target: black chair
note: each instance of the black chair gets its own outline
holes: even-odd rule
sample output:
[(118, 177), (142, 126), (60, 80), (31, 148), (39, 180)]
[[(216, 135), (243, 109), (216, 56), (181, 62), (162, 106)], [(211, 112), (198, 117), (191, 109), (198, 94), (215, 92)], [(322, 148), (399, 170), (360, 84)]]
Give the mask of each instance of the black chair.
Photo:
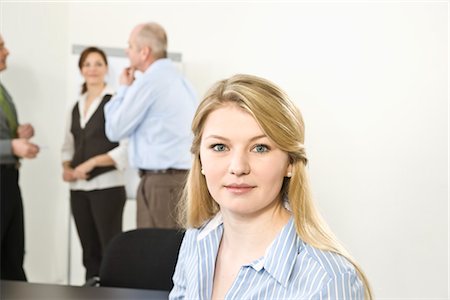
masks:
[(169, 291), (173, 288), (172, 278), (177, 260), (180, 246), (184, 235), (183, 231), (175, 229), (143, 228), (124, 232), (115, 237), (109, 244), (102, 260), (99, 277), (99, 286), (131, 288), (163, 290)]

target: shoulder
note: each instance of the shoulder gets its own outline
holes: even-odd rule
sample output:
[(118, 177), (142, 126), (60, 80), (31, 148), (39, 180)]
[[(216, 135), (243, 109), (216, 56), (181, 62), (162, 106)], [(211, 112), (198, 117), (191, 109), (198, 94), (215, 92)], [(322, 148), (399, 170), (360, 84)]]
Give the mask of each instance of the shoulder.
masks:
[(194, 251), (192, 250), (196, 248), (195, 247), (199, 231), (199, 229), (194, 228), (190, 228), (185, 231), (185, 233), (180, 250), (180, 253), (184, 253), (184, 254)]
[(195, 228), (190, 228), (186, 230), (184, 238), (185, 240), (195, 242), (197, 238), (199, 233), (199, 229)]
[(102, 103), (106, 103), (107, 102), (114, 96), (115, 92), (115, 90), (110, 85), (106, 85), (101, 93), (99, 97), (99, 99)]
[(304, 246), (305, 256), (318, 264), (323, 271), (327, 273), (330, 277), (334, 277), (340, 274), (345, 273), (352, 273), (356, 271), (353, 265), (346, 258), (339, 254), (329, 251), (321, 250), (305, 243)]
[(190, 266), (196, 263), (197, 255), (196, 256), (198, 229), (191, 228), (186, 230), (180, 247), (178, 256), (178, 260), (177, 264), (186, 267)]
[(6, 98), (12, 103), (13, 103), (13, 101), (12, 97), (9, 93), (8, 91), (3, 84), (0, 83), (0, 86), (2, 90), (3, 88), (3, 92)]
[(197, 244), (207, 242), (211, 240), (216, 241), (220, 239), (222, 232), (222, 226), (223, 222), (222, 217), (220, 213), (218, 213), (212, 218), (207, 221), (201, 226), (198, 228), (188, 228), (186, 231), (183, 243), (187, 244), (191, 247), (193, 247)]
[(175, 65), (170, 59), (166, 58), (162, 59), (159, 59), (152, 64), (147, 71), (143, 74), (149, 78), (147, 79), (157, 82), (161, 84), (168, 84), (174, 81), (174, 80), (183, 78), (183, 76), (179, 69)]
[(115, 90), (111, 85), (107, 84), (106, 84), (102, 92), (102, 95), (114, 95), (116, 91)]
[(70, 108), (70, 111), (69, 111), (71, 115), (77, 113), (78, 113), (78, 109), (80, 105), (80, 101), (82, 100), (77, 99)]
[[(322, 279), (321, 284), (317, 285), (318, 291), (323, 297), (325, 295), (333, 297), (335, 294), (340, 295), (342, 294), (347, 295), (362, 295), (364, 290), (362, 282), (359, 278), (355, 268), (353, 264), (341, 255), (330, 251), (321, 250), (310, 245), (304, 244), (304, 259), (308, 261), (313, 265), (315, 265), (315, 269)], [(358, 297), (349, 297), (349, 299), (361, 299)]]

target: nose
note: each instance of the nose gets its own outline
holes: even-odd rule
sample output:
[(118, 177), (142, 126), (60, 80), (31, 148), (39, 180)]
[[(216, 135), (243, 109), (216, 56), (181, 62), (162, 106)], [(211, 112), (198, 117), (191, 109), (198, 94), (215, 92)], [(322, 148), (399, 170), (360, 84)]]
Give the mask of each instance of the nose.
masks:
[(251, 169), (248, 157), (245, 153), (242, 153), (242, 151), (235, 151), (232, 154), (229, 166), (229, 173), (234, 175), (237, 176), (247, 175), (250, 173)]

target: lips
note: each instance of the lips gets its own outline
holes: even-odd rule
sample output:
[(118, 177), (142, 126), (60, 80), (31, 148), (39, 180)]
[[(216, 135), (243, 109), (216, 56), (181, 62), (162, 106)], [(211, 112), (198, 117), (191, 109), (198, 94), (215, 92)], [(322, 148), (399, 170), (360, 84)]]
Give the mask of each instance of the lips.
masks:
[(251, 191), (252, 189), (256, 187), (257, 186), (254, 186), (246, 184), (229, 184), (231, 185), (226, 185), (224, 186), (227, 190), (228, 191), (235, 194), (244, 194)]

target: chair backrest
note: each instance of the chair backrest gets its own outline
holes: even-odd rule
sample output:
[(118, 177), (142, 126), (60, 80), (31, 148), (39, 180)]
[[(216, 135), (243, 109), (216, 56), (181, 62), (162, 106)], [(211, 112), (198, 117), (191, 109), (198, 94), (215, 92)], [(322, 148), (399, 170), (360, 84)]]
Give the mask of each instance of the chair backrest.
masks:
[(183, 231), (176, 229), (142, 228), (121, 233), (112, 240), (109, 244), (104, 255), (100, 269), (100, 286), (102, 286), (164, 290), (170, 291), (173, 287), (172, 278), (177, 260), (180, 246), (184, 235)]

